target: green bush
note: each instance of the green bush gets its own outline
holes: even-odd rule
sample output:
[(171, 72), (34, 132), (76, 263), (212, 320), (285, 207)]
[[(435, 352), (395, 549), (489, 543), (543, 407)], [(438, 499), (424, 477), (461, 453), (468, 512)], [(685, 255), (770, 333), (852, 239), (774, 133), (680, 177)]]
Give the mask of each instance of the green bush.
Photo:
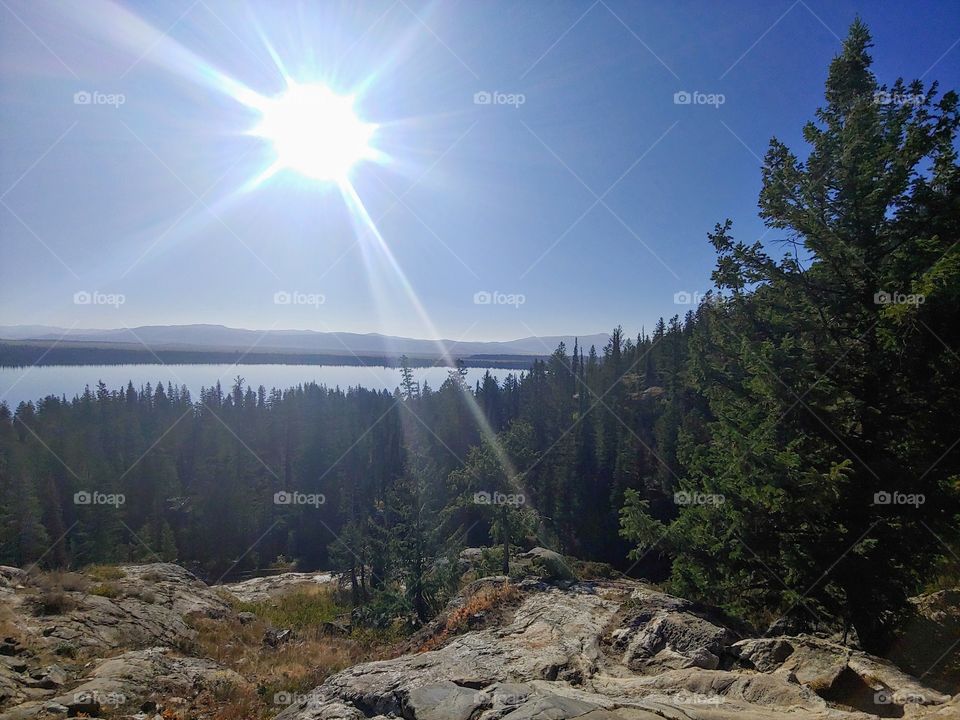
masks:
[(377, 630), (389, 630), (402, 634), (411, 631), (416, 628), (417, 624), (414, 619), (413, 607), (408, 597), (402, 592), (391, 590), (383, 590), (374, 594), (369, 602), (354, 609), (352, 613), (352, 620), (354, 625)]

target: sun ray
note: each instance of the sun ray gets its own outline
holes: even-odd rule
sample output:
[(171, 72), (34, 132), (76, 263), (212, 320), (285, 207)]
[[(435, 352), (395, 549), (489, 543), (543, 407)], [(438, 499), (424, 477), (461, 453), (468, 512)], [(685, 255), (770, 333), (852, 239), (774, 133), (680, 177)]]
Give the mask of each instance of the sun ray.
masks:
[[(414, 308), (429, 337), (434, 340), (438, 354), (448, 365), (453, 365), (455, 360), (450, 354), (448, 348), (438, 339), (440, 336), (428, 314), (404, 272), (370, 216), (355, 189), (349, 181), (340, 182), (340, 188), (353, 220), (356, 233), (365, 252), (364, 238), (371, 238), (375, 241), (374, 248), (387, 263), (402, 287), (407, 299)], [(522, 486), (522, 477), (518, 472), (469, 388), (461, 384), (460, 389), (469, 411), (477, 424), (483, 437), (490, 445), (497, 459), (511, 483), (518, 486)]]
[(261, 109), (262, 120), (252, 131), (253, 135), (264, 138), (272, 144), (280, 167), (293, 170), (311, 179), (322, 181), (343, 181), (358, 162), (373, 157), (373, 152), (369, 144), (377, 126), (360, 120), (354, 110), (355, 97), (347, 95), (338, 95), (323, 84), (302, 84), (290, 82), (286, 90), (278, 97), (268, 100)]

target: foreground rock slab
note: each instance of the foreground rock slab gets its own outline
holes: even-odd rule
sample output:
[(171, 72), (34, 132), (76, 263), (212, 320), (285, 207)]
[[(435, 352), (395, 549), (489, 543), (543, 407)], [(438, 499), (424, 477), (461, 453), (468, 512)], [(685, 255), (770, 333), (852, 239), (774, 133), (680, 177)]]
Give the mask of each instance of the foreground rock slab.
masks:
[(230, 691), (246, 684), (245, 680), (235, 672), (221, 668), (211, 660), (178, 656), (166, 649), (160, 647), (127, 652), (100, 662), (80, 683), (68, 691), (46, 700), (24, 703), (1, 715), (4, 720), (25, 720), (39, 715), (98, 716), (105, 714), (116, 715), (124, 710), (144, 706), (156, 707), (159, 700), (172, 694), (194, 694), (201, 689)]
[[(159, 647), (188, 650), (197, 635), (188, 622), (191, 616), (223, 617), (232, 611), (229, 603), (183, 567), (168, 563), (113, 567), (102, 577), (73, 574), (49, 588), (53, 580), (33, 577), (15, 568), (0, 568), (0, 594), (11, 627), (15, 627), (19, 637), (9, 637), (0, 641), (0, 707), (10, 713), (18, 706), (22, 706), (13, 717), (32, 717), (49, 703), (52, 713), (71, 705), (52, 700), (77, 685), (102, 658), (128, 648), (141, 649)], [(145, 679), (162, 677), (159, 658), (149, 672), (142, 666), (137, 672)], [(148, 681), (140, 687), (141, 692), (151, 689)]]
[(931, 689), (882, 660), (810, 637), (744, 639), (717, 614), (635, 582), (578, 583), (561, 587), (530, 581), (519, 584), (524, 596), (511, 617), (501, 624), (455, 636), (437, 649), (352, 667), (335, 675), (278, 716), (281, 720), (359, 720), (369, 718), (405, 718), (409, 720), (672, 720), (771, 720), (785, 717), (800, 720), (864, 720), (881, 716), (947, 719), (957, 716), (958, 699)]

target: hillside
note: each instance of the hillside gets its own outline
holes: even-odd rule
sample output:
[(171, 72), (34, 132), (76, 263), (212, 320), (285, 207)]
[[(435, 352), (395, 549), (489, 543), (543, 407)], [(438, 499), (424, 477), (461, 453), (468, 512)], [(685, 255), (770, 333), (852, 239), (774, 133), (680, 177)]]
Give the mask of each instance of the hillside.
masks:
[[(370, 333), (366, 334), (301, 330), (252, 330), (213, 325), (196, 324), (108, 329), (86, 329), (43, 326), (0, 326), (0, 339), (5, 340), (1, 364), (32, 364), (39, 360), (45, 364), (136, 362), (157, 362), (157, 353), (163, 362), (233, 362), (242, 354), (245, 362), (334, 363), (338, 361), (352, 364), (366, 359), (394, 364), (403, 354), (417, 360), (449, 364), (457, 358), (473, 360), (474, 364), (506, 362), (518, 367), (528, 367), (531, 358), (550, 354), (561, 341), (571, 347), (576, 338), (572, 336), (527, 337), (508, 341), (485, 341), (426, 340)], [(609, 334), (599, 333), (580, 337), (582, 346), (602, 348), (609, 340)], [(29, 348), (39, 348), (32, 356)]]
[[(921, 683), (889, 662), (812, 635), (758, 637), (716, 611), (661, 592), (642, 582), (624, 579), (575, 579), (563, 557), (539, 548), (521, 557), (517, 577), (487, 577), (468, 583), (471, 553), (464, 553), (465, 585), (443, 614), (406, 640), (361, 638), (340, 622), (321, 619), (331, 611), (336, 584), (331, 576), (292, 573), (211, 588), (173, 563), (93, 568), (81, 574), (45, 574), (0, 567), (4, 637), (0, 650), (0, 717), (9, 720), (79, 715), (120, 718), (282, 718), (286, 720), (319, 720), (403, 717), (409, 720), (517, 720), (582, 718), (586, 720), (702, 720), (795, 718), (848, 720), (895, 716), (948, 720), (960, 713), (960, 698)], [(293, 626), (274, 625), (281, 618)]]

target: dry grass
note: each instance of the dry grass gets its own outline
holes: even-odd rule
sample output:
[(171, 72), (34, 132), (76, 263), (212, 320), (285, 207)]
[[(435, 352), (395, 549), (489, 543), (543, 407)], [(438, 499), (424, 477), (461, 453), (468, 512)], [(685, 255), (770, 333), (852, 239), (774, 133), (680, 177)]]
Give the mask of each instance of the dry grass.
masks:
[(337, 595), (331, 588), (320, 586), (303, 586), (268, 600), (257, 602), (242, 602), (237, 605), (237, 610), (251, 612), (278, 628), (288, 628), (296, 631), (322, 627), (326, 623), (334, 621), (347, 610), (338, 603)]
[[(195, 653), (208, 657), (237, 672), (260, 689), (261, 702), (271, 706), (274, 714), (282, 708), (272, 706), (276, 693), (306, 694), (332, 674), (355, 664), (391, 656), (390, 647), (369, 638), (329, 634), (324, 631), (325, 624), (342, 612), (329, 589), (308, 587), (259, 603), (241, 603), (240, 609), (255, 613), (259, 619), (244, 625), (235, 619), (192, 618), (191, 622), (197, 633)], [(265, 633), (270, 626), (293, 629), (292, 638), (276, 647), (268, 647), (263, 641)], [(231, 707), (224, 706), (222, 712), (241, 712), (245, 708), (251, 718), (260, 717), (250, 709), (251, 700), (240, 693)], [(218, 719), (229, 720), (235, 716), (217, 714)]]
[(224, 701), (218, 701), (211, 716), (211, 720), (263, 720), (272, 716), (273, 714), (260, 697), (255, 693), (249, 690), (245, 690)]
[[(47, 643), (37, 643), (36, 630), (27, 628), (23, 616), (14, 611), (12, 606), (5, 604), (0, 604), (0, 637), (13, 637), (27, 652), (32, 664), (40, 666), (56, 664), (69, 669), (73, 667), (72, 661), (78, 654), (76, 648), (68, 643), (63, 642), (51, 648)], [(22, 609), (37, 612), (36, 596), (28, 598)]]
[(58, 570), (46, 572), (33, 571), (28, 577), (27, 584), (42, 592), (49, 591), (83, 592), (91, 585), (90, 580), (82, 574)]
[(40, 591), (31, 598), (31, 603), (33, 607), (34, 611), (37, 615), (61, 615), (71, 611), (76, 607), (76, 601), (67, 593), (61, 589), (49, 589)]
[(20, 625), (16, 620), (12, 608), (8, 605), (4, 604), (0, 604), (0, 636), (5, 637), (12, 637), (21, 642), (25, 641)]
[(235, 621), (196, 618), (193, 623), (198, 632), (197, 643), (199, 652), (236, 671), (265, 690), (265, 696), (270, 700), (276, 692), (307, 693), (332, 674), (352, 665), (377, 658), (382, 654), (378, 647), (366, 645), (351, 637), (326, 636), (319, 632), (298, 632), (295, 638), (274, 648), (264, 645), (263, 638), (267, 625), (259, 621), (243, 625)]
[(102, 582), (121, 579), (126, 577), (126, 573), (119, 567), (111, 565), (92, 565), (85, 568), (83, 572), (87, 576), (97, 581)]
[(481, 613), (485, 614), (491, 611), (517, 600), (520, 596), (519, 589), (508, 583), (500, 585), (491, 585), (483, 586), (467, 599), (465, 603), (451, 612), (448, 616), (442, 629), (419, 648), (419, 652), (426, 652), (440, 647), (452, 636), (460, 633), (467, 629), (471, 618)]
[(266, 720), (276, 714), (260, 696), (251, 687), (233, 687), (228, 690), (224, 688), (216, 690), (203, 690), (187, 704), (182, 706), (165, 708), (160, 715), (164, 720), (192, 720), (199, 717), (211, 720)]

